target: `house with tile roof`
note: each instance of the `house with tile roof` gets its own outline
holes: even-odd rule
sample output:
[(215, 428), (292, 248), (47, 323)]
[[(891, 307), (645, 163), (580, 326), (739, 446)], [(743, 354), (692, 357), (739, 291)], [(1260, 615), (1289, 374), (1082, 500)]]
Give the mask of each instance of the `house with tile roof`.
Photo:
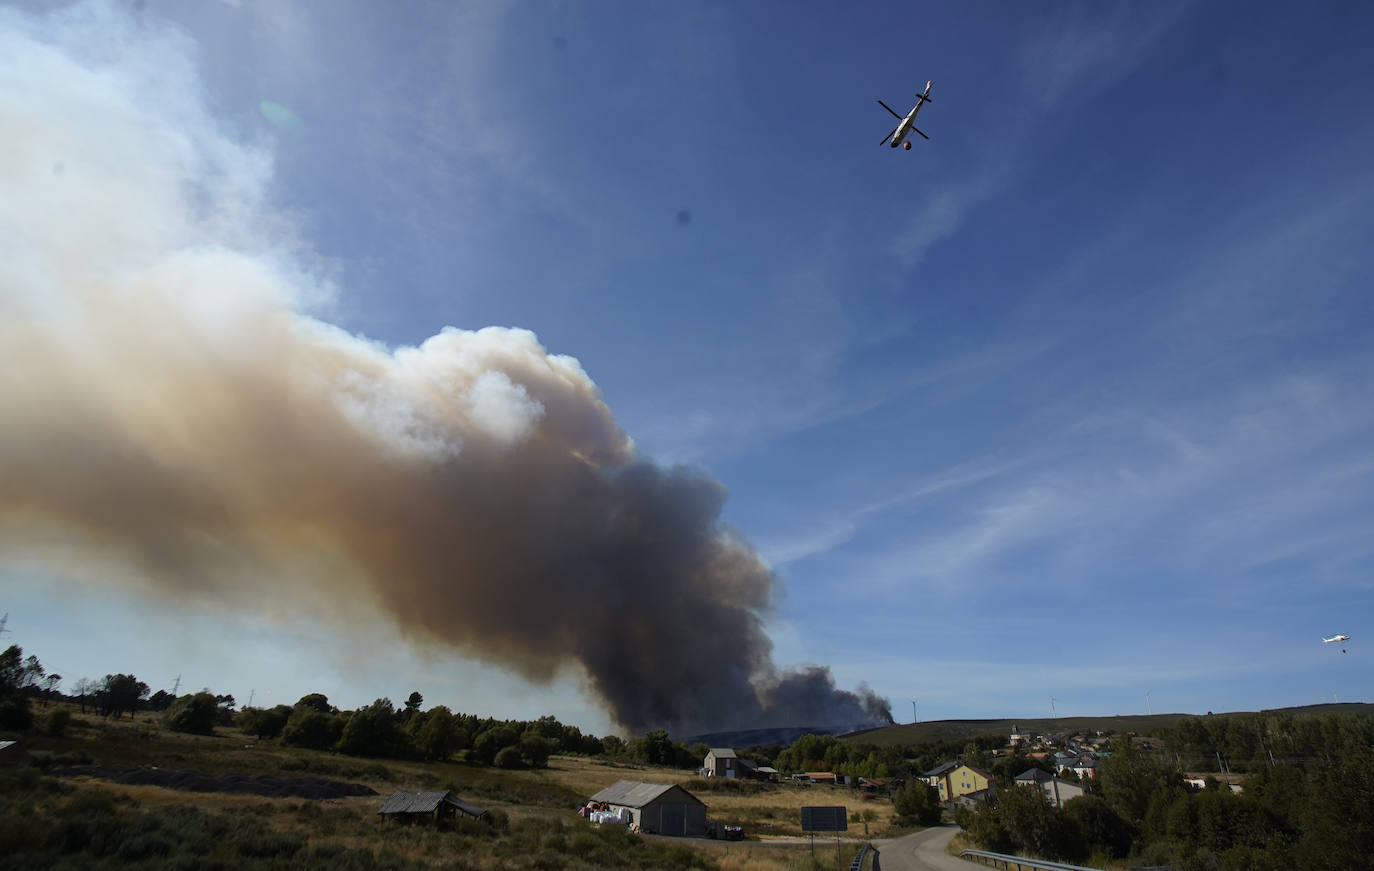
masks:
[(1062, 808), (1064, 803), (1085, 793), (1084, 788), (1079, 784), (1063, 779), (1037, 768), (1031, 768), (1014, 778), (1014, 783), (1018, 786), (1039, 787), (1050, 802), (1056, 807)]

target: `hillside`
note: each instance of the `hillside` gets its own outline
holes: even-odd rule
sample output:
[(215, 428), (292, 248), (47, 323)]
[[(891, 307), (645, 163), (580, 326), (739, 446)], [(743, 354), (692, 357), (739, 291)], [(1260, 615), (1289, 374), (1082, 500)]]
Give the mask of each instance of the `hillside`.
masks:
[[(987, 734), (1007, 735), (1016, 730), (1049, 734), (1101, 731), (1109, 733), (1132, 732), (1143, 735), (1173, 726), (1181, 720), (1200, 715), (1184, 713), (1163, 713), (1152, 715), (1135, 715), (1091, 717), (1027, 718), (949, 720), (928, 721), (853, 732), (840, 736), (840, 740), (880, 745), (918, 745), (964, 739)], [(1243, 712), (1235, 711), (1211, 715), (1222, 718), (1253, 715), (1257, 713), (1281, 713), (1297, 717), (1333, 713), (1352, 713), (1364, 716), (1374, 716), (1374, 704), (1358, 703), (1341, 703)]]
[[(253, 739), (222, 725), (206, 736), (168, 731), (155, 714), (108, 719), (56, 701), (71, 716), (59, 735), (0, 733), (0, 738), (17, 738), (41, 764), (25, 768), (0, 768), (0, 843), (6, 869), (62, 867), (193, 868), (376, 868), (396, 870), (550, 868), (584, 871), (602, 868), (693, 868), (723, 871), (838, 871), (847, 866), (865, 827), (877, 835), (895, 831), (891, 801), (838, 787), (695, 779), (692, 771), (574, 756), (552, 756), (547, 767), (509, 770), (457, 761), (432, 762), (364, 758)], [(682, 784), (707, 805), (709, 820), (743, 827), (750, 839), (738, 842), (631, 835), (619, 826), (593, 826), (575, 813), (588, 797), (620, 779)], [(428, 825), (384, 824), (377, 816), (384, 799), (397, 790), (452, 790), (463, 800), (489, 810), (482, 822), (459, 819), (451, 831)], [(847, 804), (870, 820), (851, 829), (842, 856), (823, 852), (821, 865), (814, 862), (800, 828), (800, 808), (807, 804)]]

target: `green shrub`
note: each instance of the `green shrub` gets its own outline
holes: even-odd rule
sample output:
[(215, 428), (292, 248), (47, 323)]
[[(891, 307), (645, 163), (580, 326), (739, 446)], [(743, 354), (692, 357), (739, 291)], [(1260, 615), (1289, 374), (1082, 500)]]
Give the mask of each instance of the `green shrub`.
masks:
[(37, 718), (37, 727), (42, 734), (51, 737), (61, 737), (65, 735), (72, 718), (71, 712), (65, 708), (55, 708)]
[(322, 713), (312, 708), (298, 705), (284, 726), (281, 736), (282, 743), (314, 749), (326, 749), (334, 744), (342, 733), (343, 725), (339, 717), (335, 715)]
[(0, 729), (21, 730), (27, 730), (33, 726), (33, 716), (29, 701), (25, 696), (12, 695), (0, 701)]
[(515, 769), (524, 767), (524, 760), (520, 748), (516, 746), (507, 746), (497, 752), (494, 761), (497, 767), (505, 769)]
[(134, 862), (154, 858), (166, 857), (175, 851), (175, 844), (167, 834), (159, 833), (140, 833), (123, 841), (116, 852), (119, 859), (126, 862)]
[(113, 814), (116, 808), (116, 802), (113, 794), (97, 789), (85, 789), (77, 792), (59, 809), (58, 815), (68, 817), (89, 817)]
[(0, 815), (0, 856), (10, 856), (36, 849), (42, 845), (43, 833), (28, 820), (16, 815), (8, 814)]
[(193, 695), (183, 696), (171, 704), (162, 716), (162, 722), (168, 728), (174, 731), (199, 734), (211, 734), (218, 718), (219, 713), (215, 696), (211, 693), (202, 691)]
[(933, 826), (939, 823), (941, 815), (941, 807), (937, 790), (925, 782), (914, 780), (898, 791), (893, 800), (894, 809), (903, 821), (917, 823), (924, 826)]
[(9, 772), (5, 772), (5, 776), (0, 777), (0, 792), (27, 792), (36, 790), (44, 779), (40, 770), (32, 767), (25, 767)]

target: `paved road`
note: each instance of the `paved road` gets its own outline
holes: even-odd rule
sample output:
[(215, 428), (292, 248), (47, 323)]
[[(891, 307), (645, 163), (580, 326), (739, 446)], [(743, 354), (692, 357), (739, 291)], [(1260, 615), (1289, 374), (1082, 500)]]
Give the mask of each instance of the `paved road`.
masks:
[(961, 830), (956, 826), (941, 826), (928, 829), (897, 839), (885, 842), (875, 841), (880, 853), (882, 871), (967, 871), (979, 867), (975, 864), (949, 855), (945, 851), (949, 842)]

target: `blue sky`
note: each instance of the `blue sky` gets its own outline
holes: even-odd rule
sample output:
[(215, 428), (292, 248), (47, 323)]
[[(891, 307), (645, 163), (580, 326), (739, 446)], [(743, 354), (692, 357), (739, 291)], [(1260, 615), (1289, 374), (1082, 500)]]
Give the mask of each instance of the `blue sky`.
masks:
[[(282, 272), (291, 307), (384, 349), (419, 345), (445, 327), (529, 329), (550, 354), (575, 357), (643, 458), (702, 467), (729, 491), (723, 517), (772, 567), (779, 589), (763, 620), (779, 664), (827, 664), (846, 689), (865, 681), (891, 701), (898, 720), (977, 717), (1071, 714), (1179, 711), (1233, 710), (1372, 699), (1368, 616), (1374, 612), (1374, 301), (1368, 285), (1374, 258), (1374, 116), (1363, 110), (1374, 74), (1364, 57), (1374, 9), (1337, 3), (1304, 12), (1239, 4), (1002, 4), (546, 3), (414, 4), (401, 11), (371, 3), (150, 3), (18, 7), (0, 13), (10, 59), (0, 62), (1, 121), (12, 129), (68, 129), (73, 142), (143, 135), (196, 143), (166, 159), (207, 197), (188, 206), (144, 144), (127, 152), (129, 189), (111, 189), (131, 216), (196, 215), (196, 230), (145, 236), (179, 251), (226, 245)], [(420, 689), (429, 703), (496, 716), (554, 715), (601, 732), (612, 726), (575, 671), (532, 684), (503, 665), (413, 637), (393, 622), (339, 624), (312, 604), (198, 599), (74, 570), (8, 512), (0, 586), (15, 641), (70, 677), (131, 670), (158, 688), (172, 680), (277, 704), (319, 690), (344, 707)], [(125, 230), (91, 217), (61, 221), (34, 172), (77, 174), (76, 158), (10, 169), (0, 230), (45, 233), (44, 250), (85, 258)], [(874, 98), (903, 111), (928, 78), (935, 82), (911, 152), (877, 146), (891, 119)], [(44, 292), (31, 272), (12, 265), (0, 290), (24, 314)], [(91, 93), (115, 95), (110, 112), (73, 115), (61, 68)], [(1344, 655), (1320, 635), (1352, 634)], [(190, 280), (185, 299), (220, 298)], [(0, 351), (6, 369), (23, 368), (20, 352)]]

